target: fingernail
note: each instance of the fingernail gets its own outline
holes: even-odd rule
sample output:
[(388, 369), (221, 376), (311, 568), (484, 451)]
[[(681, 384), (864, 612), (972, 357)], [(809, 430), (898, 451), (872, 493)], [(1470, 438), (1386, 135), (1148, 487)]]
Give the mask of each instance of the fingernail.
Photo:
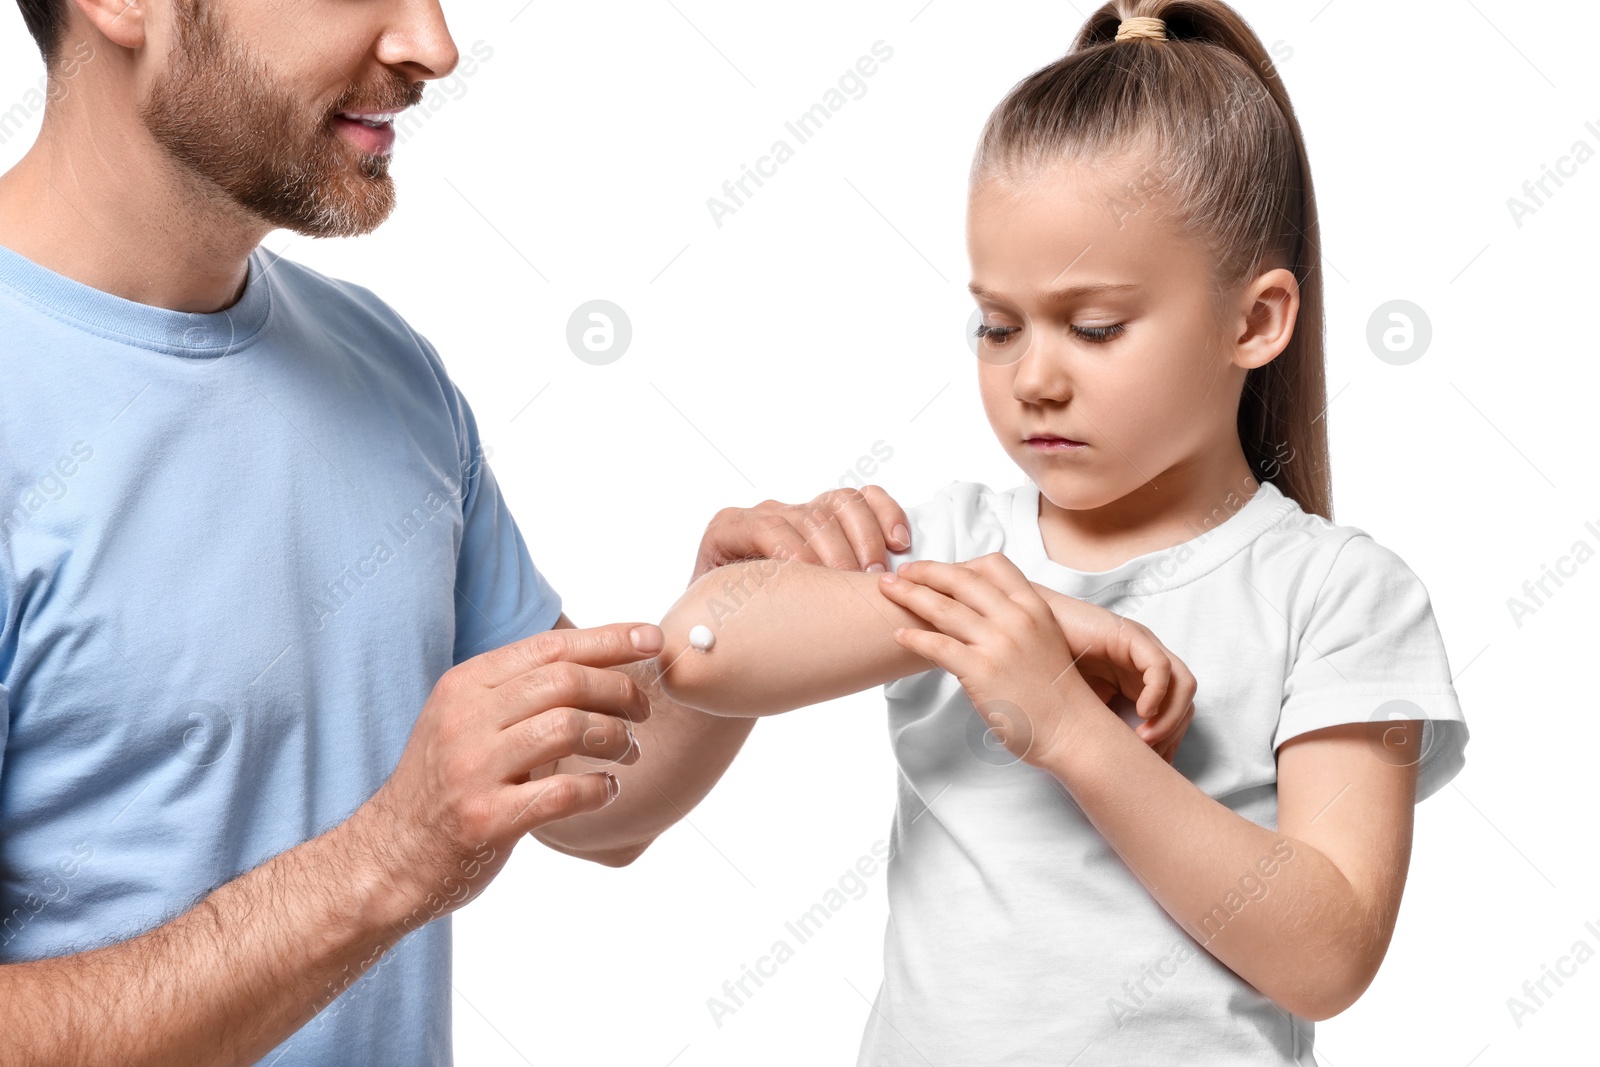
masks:
[(608, 772), (605, 774), (606, 780), (608, 796), (610, 800), (615, 800), (618, 796), (620, 792), (620, 781), (612, 774)]
[(661, 645), (650, 631), (650, 627), (635, 627), (629, 631), (630, 642), (636, 650), (642, 653), (652, 653), (660, 650)]
[(874, 562), (866, 567), (867, 572), (882, 572), (886, 571), (886, 567), (884, 564)]
[(892, 531), (892, 536), (898, 544), (908, 546), (910, 542), (910, 536), (909, 531), (906, 525), (902, 523), (895, 526)]
[(888, 583), (892, 583), (899, 580), (899, 576), (895, 572), (886, 570), (881, 577)]

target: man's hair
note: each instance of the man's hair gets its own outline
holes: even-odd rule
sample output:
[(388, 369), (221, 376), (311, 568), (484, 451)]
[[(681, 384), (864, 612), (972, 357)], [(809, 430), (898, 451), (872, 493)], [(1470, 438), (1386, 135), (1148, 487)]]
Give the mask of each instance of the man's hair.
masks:
[(25, 22), (47, 63), (51, 62), (59, 49), (66, 22), (65, 0), (17, 0)]

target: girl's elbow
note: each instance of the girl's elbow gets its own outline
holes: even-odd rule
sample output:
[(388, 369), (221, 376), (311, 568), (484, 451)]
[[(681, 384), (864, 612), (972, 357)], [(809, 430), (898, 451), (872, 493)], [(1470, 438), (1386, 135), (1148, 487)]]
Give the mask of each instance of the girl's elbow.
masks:
[(1352, 959), (1347, 961), (1329, 961), (1315, 969), (1298, 975), (1292, 987), (1280, 991), (1280, 995), (1271, 998), (1285, 1011), (1312, 1022), (1324, 1021), (1340, 1014), (1352, 1006), (1364, 993), (1375, 977), (1379, 960)]
[(1274, 1000), (1282, 1010), (1298, 1018), (1313, 1022), (1321, 1022), (1336, 1016), (1346, 1009), (1353, 1000), (1347, 1003), (1341, 1002), (1341, 998), (1330, 994), (1306, 994), (1288, 998)]
[(660, 623), (665, 642), (657, 657), (660, 692), (678, 705), (712, 715), (737, 718), (754, 717), (770, 712), (758, 706), (747, 686), (738, 684), (736, 672), (731, 674), (726, 656), (719, 662), (707, 652), (693, 647), (690, 638), (690, 626), (670, 615)]
[(660, 688), (665, 695), (678, 704), (717, 715), (716, 688), (704, 663), (704, 656), (690, 646), (687, 626), (675, 625), (670, 616), (661, 623), (664, 639), (663, 646), (657, 658)]

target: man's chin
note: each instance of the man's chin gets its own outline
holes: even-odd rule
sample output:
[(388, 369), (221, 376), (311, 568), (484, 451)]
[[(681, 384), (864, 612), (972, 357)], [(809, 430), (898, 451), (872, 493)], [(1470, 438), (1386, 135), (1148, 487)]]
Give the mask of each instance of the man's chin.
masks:
[(263, 218), (271, 225), (313, 238), (355, 237), (371, 233), (390, 217), (396, 205), (396, 190), (385, 163), (379, 176), (371, 176), (364, 172), (350, 181), (324, 184), (310, 201), (263, 212)]

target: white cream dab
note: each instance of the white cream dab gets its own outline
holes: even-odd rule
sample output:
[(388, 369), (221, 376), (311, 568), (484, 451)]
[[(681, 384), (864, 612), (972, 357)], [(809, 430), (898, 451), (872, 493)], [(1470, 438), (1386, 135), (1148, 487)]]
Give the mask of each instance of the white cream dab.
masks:
[(703, 652), (709, 651), (715, 645), (715, 636), (712, 630), (704, 625), (696, 625), (689, 631), (689, 641), (692, 647), (698, 651)]

